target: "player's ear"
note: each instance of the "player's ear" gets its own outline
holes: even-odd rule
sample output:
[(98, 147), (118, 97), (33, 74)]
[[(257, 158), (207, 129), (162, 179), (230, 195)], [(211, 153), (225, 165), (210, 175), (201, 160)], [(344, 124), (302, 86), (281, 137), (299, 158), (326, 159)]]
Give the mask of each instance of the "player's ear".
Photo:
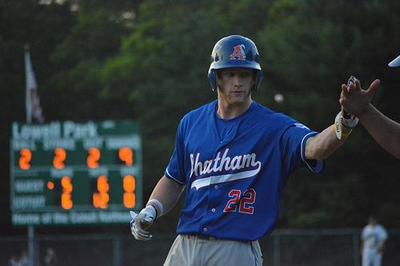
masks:
[(251, 91), (252, 93), (256, 91), (257, 90), (256, 85), (257, 72), (254, 70), (253, 69), (252, 75), (253, 73), (252, 78)]
[(222, 75), (221, 71), (216, 71), (216, 85), (217, 89), (221, 87), (220, 84), (221, 86), (222, 79)]
[(217, 81), (222, 79), (222, 71), (218, 70), (217, 69), (216, 74)]

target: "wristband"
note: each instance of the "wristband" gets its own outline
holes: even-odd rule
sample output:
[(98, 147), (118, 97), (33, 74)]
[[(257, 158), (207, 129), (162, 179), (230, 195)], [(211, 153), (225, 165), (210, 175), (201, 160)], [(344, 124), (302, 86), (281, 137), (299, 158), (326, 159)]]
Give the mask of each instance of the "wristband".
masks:
[(146, 207), (149, 206), (153, 207), (156, 211), (157, 215), (157, 218), (163, 215), (164, 213), (164, 209), (163, 205), (159, 200), (155, 199), (151, 199), (151, 201), (150, 199), (146, 205)]
[[(348, 119), (344, 119), (343, 117), (343, 113), (344, 112), (340, 111), (335, 118), (334, 124), (335, 126), (335, 133), (338, 140), (345, 140), (351, 133), (353, 128), (357, 125), (359, 119), (353, 116), (352, 118)], [(343, 132), (345, 131), (344, 128), (348, 129), (346, 131), (348, 132)]]
[(352, 130), (353, 129), (347, 128), (349, 129), (350, 130), (346, 133), (343, 132), (343, 127), (348, 128), (346, 127), (346, 126), (335, 123), (334, 125), (334, 129), (336, 136), (338, 140), (343, 140), (347, 139), (350, 134), (351, 134)]

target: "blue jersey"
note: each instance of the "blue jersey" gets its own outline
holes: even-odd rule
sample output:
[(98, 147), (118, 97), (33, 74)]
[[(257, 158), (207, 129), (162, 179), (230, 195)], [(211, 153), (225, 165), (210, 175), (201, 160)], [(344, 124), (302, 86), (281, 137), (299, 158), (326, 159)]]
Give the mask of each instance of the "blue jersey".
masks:
[(223, 120), (217, 117), (217, 100), (185, 115), (178, 126), (175, 148), (170, 161), (166, 169), (165, 175), (176, 182), (186, 186), (185, 197), (185, 203), (181, 213), (177, 228), (177, 234), (199, 234), (218, 238), (245, 241), (250, 241), (258, 239), (270, 232), (273, 228), (278, 218), (280, 194), (286, 178), (295, 169), (305, 165), (312, 171), (319, 173), (324, 167), (324, 161), (306, 161), (304, 152), (306, 140), (318, 133), (282, 114), (276, 113), (254, 102), (245, 113), (231, 120)]

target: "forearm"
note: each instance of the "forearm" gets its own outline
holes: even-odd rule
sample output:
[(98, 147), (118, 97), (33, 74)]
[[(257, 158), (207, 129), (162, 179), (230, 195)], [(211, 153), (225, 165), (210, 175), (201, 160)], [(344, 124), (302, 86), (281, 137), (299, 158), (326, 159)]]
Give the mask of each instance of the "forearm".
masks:
[(317, 135), (307, 140), (305, 151), (305, 155), (306, 159), (313, 160), (322, 160), (326, 159), (333, 153), (345, 142), (345, 138), (339, 141), (335, 133), (335, 127), (336, 126), (332, 125), (327, 128)]
[(382, 147), (393, 155), (400, 160), (400, 124), (392, 120), (384, 115), (372, 105), (370, 103), (368, 107), (359, 117), (362, 124), (371, 135)]
[(162, 204), (163, 208), (163, 214), (167, 213), (170, 210), (175, 206), (183, 190), (184, 186), (178, 184), (165, 176), (163, 176), (159, 181), (153, 190), (153, 191), (149, 199), (149, 203), (152, 200), (156, 200), (160, 202)]

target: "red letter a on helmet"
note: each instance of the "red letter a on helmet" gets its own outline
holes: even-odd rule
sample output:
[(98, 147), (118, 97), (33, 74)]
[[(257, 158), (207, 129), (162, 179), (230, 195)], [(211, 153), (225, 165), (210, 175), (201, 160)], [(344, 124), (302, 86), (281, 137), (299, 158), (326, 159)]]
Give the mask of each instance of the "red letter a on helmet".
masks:
[(230, 60), (245, 60), (246, 58), (245, 52), (244, 50), (245, 46), (244, 44), (240, 44), (233, 47), (233, 51), (231, 55), (229, 56)]

